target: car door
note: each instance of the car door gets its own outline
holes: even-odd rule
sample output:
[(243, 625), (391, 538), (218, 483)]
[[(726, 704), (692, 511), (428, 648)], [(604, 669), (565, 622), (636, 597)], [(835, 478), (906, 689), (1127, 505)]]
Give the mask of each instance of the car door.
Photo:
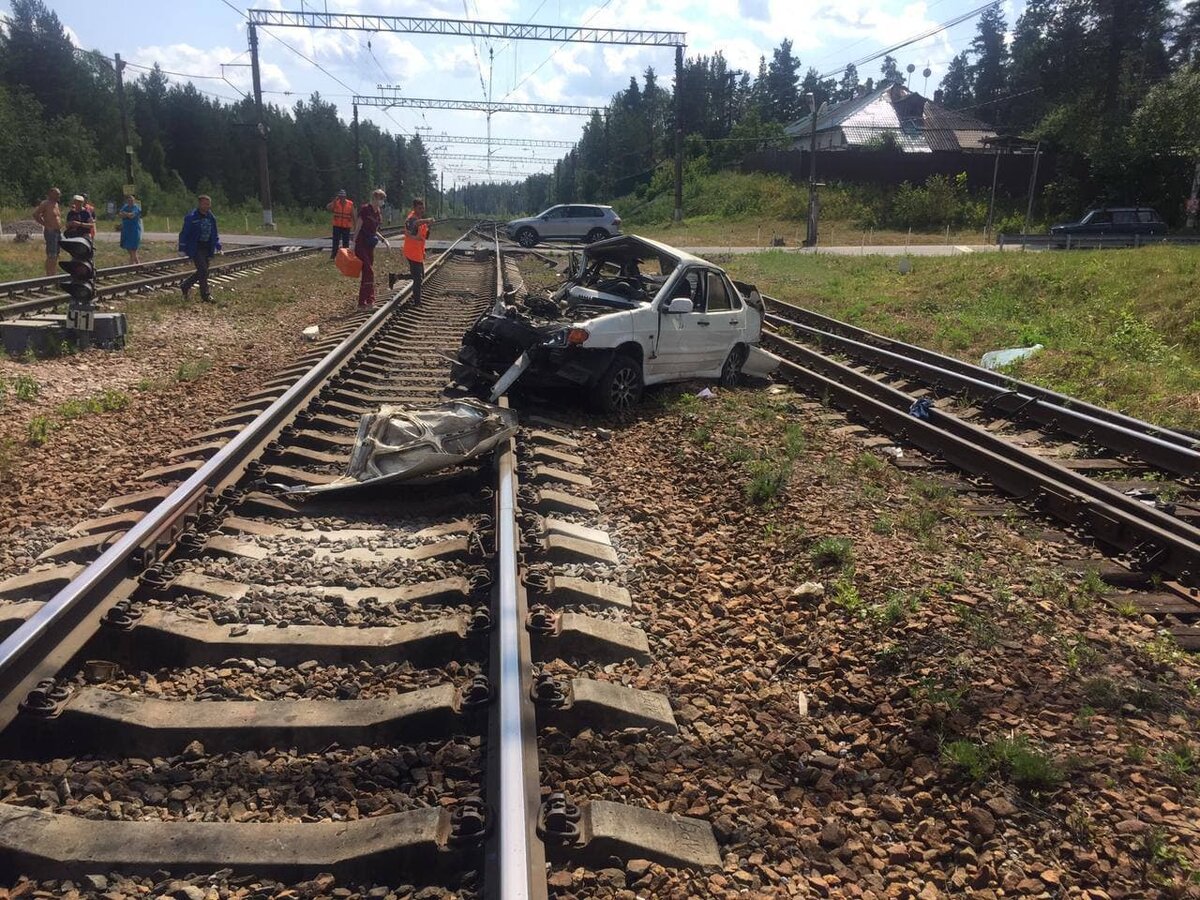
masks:
[(539, 232), (542, 237), (553, 239), (562, 239), (569, 236), (569, 222), (567, 218), (568, 206), (556, 206), (545, 212), (541, 218)]
[(1108, 233), (1111, 229), (1112, 225), (1112, 215), (1110, 211), (1106, 210), (1096, 210), (1088, 217), (1086, 221), (1080, 229), (1080, 233), (1090, 235), (1100, 235)]
[(586, 207), (571, 204), (567, 209), (563, 237), (572, 240), (581, 240), (586, 232)]
[(732, 348), (743, 340), (745, 325), (745, 316), (741, 298), (732, 287), (723, 273), (711, 270), (706, 272), (706, 318), (709, 323), (705, 333), (707, 351), (704, 362), (705, 372), (714, 376), (718, 374)]
[[(705, 270), (699, 267), (691, 267), (680, 273), (671, 290), (664, 293), (659, 311), (659, 336), (654, 357), (646, 361), (644, 371), (648, 381), (652, 376), (657, 380), (693, 377), (704, 369), (704, 362), (711, 354), (709, 332), (711, 328), (704, 306), (706, 283)], [(694, 305), (691, 313), (668, 313), (664, 311), (671, 298), (687, 295)]]
[(1115, 210), (1112, 215), (1113, 217), (1112, 233), (1119, 234), (1128, 234), (1130, 235), (1142, 232), (1135, 210)]

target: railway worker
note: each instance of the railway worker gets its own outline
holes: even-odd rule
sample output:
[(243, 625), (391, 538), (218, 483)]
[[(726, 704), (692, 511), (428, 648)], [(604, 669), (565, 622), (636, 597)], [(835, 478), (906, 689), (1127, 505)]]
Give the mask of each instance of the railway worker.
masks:
[(71, 207), (66, 216), (66, 226), (64, 236), (69, 238), (78, 237), (88, 237), (94, 240), (95, 234), (95, 221), (94, 214), (86, 207), (86, 199), (81, 195), (73, 195)]
[(414, 198), (412, 209), (406, 219), (404, 231), (404, 255), (408, 261), (412, 280), (412, 304), (420, 304), (423, 278), (425, 253), (425, 242), (428, 238), (430, 226), (434, 223), (435, 219), (424, 217), (425, 207), (423, 198)]
[(190, 258), (196, 271), (182, 280), (180, 287), (184, 300), (188, 299), (190, 289), (199, 281), (202, 302), (208, 302), (212, 300), (208, 282), (209, 261), (214, 254), (221, 251), (217, 221), (211, 210), (211, 198), (207, 195), (198, 195), (197, 207), (185, 216), (179, 237), (178, 250)]
[(118, 214), (121, 220), (120, 243), (121, 248), (127, 250), (131, 264), (140, 264), (138, 253), (142, 236), (142, 210), (139, 202), (133, 193), (126, 195), (124, 205), (119, 209)]
[(381, 221), (381, 208), (386, 199), (386, 193), (381, 189), (375, 189), (372, 194), (370, 202), (359, 206), (357, 226), (354, 245), (354, 253), (363, 262), (358, 299), (358, 308), (363, 309), (369, 308), (375, 303), (374, 252), (376, 244), (381, 242), (390, 249), (390, 244), (385, 236), (379, 232)]
[(45, 271), (48, 277), (56, 274), (58, 256), (60, 252), (59, 245), (62, 235), (62, 216), (59, 204), (62, 194), (58, 187), (52, 187), (43, 201), (33, 210), (33, 218), (36, 224), (42, 227), (46, 250)]
[(332, 235), (331, 260), (336, 257), (339, 241), (342, 248), (348, 248), (350, 244), (350, 237), (355, 225), (355, 210), (353, 201), (347, 197), (347, 192), (342, 188), (326, 207), (332, 214)]

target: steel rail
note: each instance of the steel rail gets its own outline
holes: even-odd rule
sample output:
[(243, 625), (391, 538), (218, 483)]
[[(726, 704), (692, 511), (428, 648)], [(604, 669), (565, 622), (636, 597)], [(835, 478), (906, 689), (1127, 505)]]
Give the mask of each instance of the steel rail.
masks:
[[(107, 267), (95, 270), (95, 278), (100, 279), (117, 275), (156, 271), (160, 269), (185, 263), (190, 259), (185, 256), (176, 256), (141, 263)], [(12, 295), (48, 287), (57, 287), (69, 278), (65, 273), (61, 275), (45, 276), (0, 283), (0, 295)], [(274, 245), (265, 245), (235, 248), (224, 252), (224, 257), (238, 256), (280, 249), (285, 243)]]
[[(133, 281), (109, 285), (98, 284), (95, 297), (97, 301), (114, 298), (130, 293), (139, 292), (168, 285), (184, 276), (184, 272), (173, 271)], [(278, 252), (273, 255), (251, 256), (211, 267), (208, 272), (210, 278), (227, 274), (257, 265), (286, 261), (321, 252), (321, 248), (299, 248), (295, 250)], [(53, 308), (72, 299), (67, 293), (18, 301), (0, 306), (0, 317), (4, 317)]]
[[(241, 431), (56, 594), (0, 644), (0, 732), (7, 728), (17, 713), (20, 702), (40, 680), (54, 676), (66, 659), (55, 665), (47, 660), (61, 648), (71, 655), (98, 629), (100, 616), (122, 590), (131, 594), (139, 570), (158, 556), (158, 549), (170, 549), (181, 532), (180, 523), (198, 511), (207, 498), (236, 483), (253, 460), (335, 375), (361, 353), (369, 340), (379, 333), (411, 289), (409, 282), (354, 332), (337, 345)], [(430, 275), (437, 271), (453, 250), (468, 237), (464, 233), (430, 265)]]
[[(1140, 431), (1167, 442), (1194, 449), (1200, 447), (1200, 436), (1167, 428), (1080, 400), (1006, 375), (932, 350), (909, 343), (845, 322), (763, 294), (763, 300), (773, 305), (788, 308), (806, 325), (846, 337), (917, 360), (921, 360), (960, 374), (1052, 403), (1134, 431)], [(797, 325), (777, 313), (767, 312), (767, 320), (778, 319), (779, 324)]]
[(1155, 426), (1128, 419), (1145, 427), (1137, 429), (1092, 415), (1067, 405), (1039, 396), (1042, 392), (1004, 386), (977, 377), (968, 364), (962, 364), (957, 371), (941, 364), (948, 359), (927, 353), (923, 359), (907, 352), (898, 352), (815, 327), (775, 314), (768, 314), (767, 321), (775, 325), (784, 325), (826, 346), (875, 366), (900, 373), (936, 387), (942, 387), (985, 400), (985, 405), (1003, 413), (1054, 427), (1073, 436), (1096, 441), (1112, 449), (1133, 454), (1153, 465), (1185, 477), (1200, 475), (1200, 451), (1194, 449), (1195, 443), (1173, 432), (1166, 432), (1178, 440), (1166, 440), (1153, 433)]
[[(510, 440), (497, 453), (496, 537), (497, 571), (492, 657), (497, 686), (494, 715), (489, 726), (489, 769), (496, 774), (492, 784), (496, 792), (491, 804), (496, 811), (496, 826), (485, 850), (486, 875), (484, 883), (490, 900), (547, 900), (545, 847), (536, 832), (540, 795), (536, 732), (536, 712), (531, 695), (533, 662), (530, 634), (526, 627), (527, 599), (519, 575), (518, 487), (514, 440)], [(495, 299), (503, 297), (506, 286), (498, 230), (491, 235), (496, 264)], [(500, 405), (508, 407), (507, 397), (500, 398)]]
[(766, 335), (800, 359), (784, 359), (784, 370), (821, 394), (827, 395), (893, 434), (943, 458), (960, 469), (987, 478), (1000, 489), (1019, 498), (1035, 498), (1057, 517), (1074, 526), (1086, 525), (1103, 543), (1133, 554), (1140, 565), (1164, 571), (1188, 582), (1200, 572), (1200, 530), (1102, 484), (1025, 450), (977, 426), (932, 407), (927, 422), (908, 413), (912, 398), (816, 351), (776, 335)]

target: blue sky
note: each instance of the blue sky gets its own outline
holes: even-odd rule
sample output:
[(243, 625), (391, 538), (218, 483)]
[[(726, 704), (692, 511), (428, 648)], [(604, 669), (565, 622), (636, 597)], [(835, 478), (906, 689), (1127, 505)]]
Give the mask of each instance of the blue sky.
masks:
[[(350, 119), (349, 93), (378, 94), (378, 83), (400, 84), (402, 94), (413, 97), (479, 99), (485, 95), (489, 47), (493, 51), (492, 96), (495, 100), (600, 105), (650, 65), (666, 83), (674, 69), (672, 49), (519, 42), (508, 43), (419, 35), (349, 33), (278, 28), (260, 37), (263, 83), (269, 101), (288, 106), (316, 91), (338, 104), (344, 119)], [(637, 27), (687, 32), (689, 54), (723, 52), (732, 65), (755, 72), (759, 58), (786, 37), (792, 40), (803, 65), (828, 72), (980, 6), (981, 0), (504, 0), (307, 0), (307, 9), (613, 27)], [(248, 63), (245, 28), (235, 7), (301, 8), (301, 0), (208, 0), (168, 3), (158, 0), (47, 0), (81, 46), (119, 53), (128, 61), (208, 78), (193, 79), (197, 88), (229, 99), (250, 88), (249, 68), (221, 68), (221, 63)], [(392, 132), (430, 126), (427, 144), (440, 147), (436, 134), (483, 136), (487, 126), (480, 112), (363, 109), (359, 114)], [(922, 68), (930, 66), (929, 93), (935, 88), (952, 56), (967, 46), (975, 30), (972, 20), (896, 53), (901, 65), (916, 64), (913, 88), (923, 90)], [(573, 117), (503, 113), (492, 117), (492, 134), (499, 137), (577, 139), (583, 120)], [(496, 173), (545, 171), (559, 150), (497, 150), (497, 154), (526, 157), (529, 163), (492, 165)], [(270, 35), (276, 35), (322, 65), (344, 86), (316, 69)], [(1023, 0), (1006, 0), (1004, 7), (1010, 26)], [(878, 76), (879, 62), (860, 67), (860, 77)], [(485, 148), (455, 145), (448, 152), (479, 153)], [(454, 161), (445, 166), (470, 167), (477, 163)], [(9, 11), (8, 0), (0, 0), (0, 10)]]

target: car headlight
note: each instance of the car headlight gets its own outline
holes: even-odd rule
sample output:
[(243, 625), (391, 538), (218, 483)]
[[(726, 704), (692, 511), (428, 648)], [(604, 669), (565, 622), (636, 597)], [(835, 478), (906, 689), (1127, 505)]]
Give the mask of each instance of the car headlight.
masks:
[(585, 328), (572, 327), (561, 329), (545, 341), (544, 345), (550, 347), (556, 347), (578, 346), (584, 344), (591, 335)]

